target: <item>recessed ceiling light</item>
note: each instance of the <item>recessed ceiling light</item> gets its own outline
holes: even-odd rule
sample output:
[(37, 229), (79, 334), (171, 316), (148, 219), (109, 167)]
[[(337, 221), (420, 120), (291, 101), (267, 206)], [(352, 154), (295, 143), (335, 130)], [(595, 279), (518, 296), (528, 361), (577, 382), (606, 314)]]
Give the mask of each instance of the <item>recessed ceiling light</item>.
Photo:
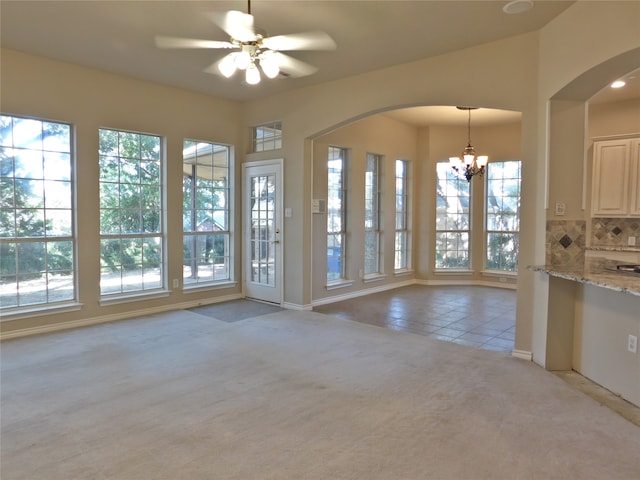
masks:
[(611, 88), (618, 89), (616, 88), (620, 88), (626, 85), (626, 84), (624, 81), (620, 80), (617, 81), (616, 81), (611, 84)]
[(533, 0), (514, 0), (510, 2), (503, 6), (503, 11), (508, 14), (516, 14), (523, 13), (530, 10), (533, 6)]

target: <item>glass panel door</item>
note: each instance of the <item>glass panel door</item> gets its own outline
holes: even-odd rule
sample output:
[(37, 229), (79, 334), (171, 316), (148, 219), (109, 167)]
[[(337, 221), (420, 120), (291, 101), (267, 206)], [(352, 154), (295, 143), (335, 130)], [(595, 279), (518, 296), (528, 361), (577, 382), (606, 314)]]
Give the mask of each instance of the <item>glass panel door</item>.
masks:
[(280, 182), (282, 166), (280, 162), (273, 163), (255, 162), (244, 165), (245, 181), (244, 209), (245, 227), (245, 253), (244, 257), (245, 271), (245, 295), (248, 297), (279, 304), (283, 303), (280, 277), (282, 264), (281, 251), (281, 191)]

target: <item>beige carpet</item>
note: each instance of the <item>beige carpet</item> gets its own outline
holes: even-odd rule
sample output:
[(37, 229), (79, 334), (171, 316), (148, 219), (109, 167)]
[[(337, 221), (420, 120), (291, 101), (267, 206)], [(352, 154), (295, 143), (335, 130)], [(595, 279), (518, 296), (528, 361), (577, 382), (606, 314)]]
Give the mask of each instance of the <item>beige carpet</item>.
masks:
[(342, 320), (316, 313), (286, 311), (230, 323), (183, 311), (2, 343), (2, 424), (0, 477), (4, 480), (33, 479), (288, 479), (626, 479), (640, 479), (640, 429), (533, 364), (501, 354)]

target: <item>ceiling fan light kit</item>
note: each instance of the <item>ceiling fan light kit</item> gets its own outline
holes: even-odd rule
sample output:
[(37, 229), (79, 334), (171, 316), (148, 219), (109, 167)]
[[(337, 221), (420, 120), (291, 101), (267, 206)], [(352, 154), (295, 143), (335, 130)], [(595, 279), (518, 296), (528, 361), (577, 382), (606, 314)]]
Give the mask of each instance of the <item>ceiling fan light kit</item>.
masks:
[(245, 80), (247, 84), (254, 85), (260, 83), (262, 74), (271, 79), (276, 78), (282, 72), (285, 76), (299, 77), (313, 74), (317, 69), (312, 66), (283, 53), (281, 51), (300, 50), (331, 50), (336, 48), (336, 44), (330, 36), (323, 32), (307, 32), (269, 37), (255, 29), (249, 1), (247, 14), (237, 11), (229, 11), (223, 14), (213, 13), (209, 17), (230, 36), (229, 41), (218, 41), (156, 36), (156, 45), (160, 48), (192, 48), (215, 49), (231, 49), (235, 50), (204, 70), (210, 73), (218, 73), (227, 78), (231, 77), (239, 70), (245, 72)]

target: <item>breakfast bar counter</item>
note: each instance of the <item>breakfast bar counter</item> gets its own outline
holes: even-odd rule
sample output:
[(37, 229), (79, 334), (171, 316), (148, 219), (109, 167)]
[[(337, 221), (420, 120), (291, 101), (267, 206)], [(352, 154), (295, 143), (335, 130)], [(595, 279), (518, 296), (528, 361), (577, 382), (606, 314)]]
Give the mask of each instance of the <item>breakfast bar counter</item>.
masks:
[[(548, 275), (547, 292), (546, 321), (540, 333), (544, 336), (544, 348), (537, 351), (538, 360), (549, 370), (574, 370), (632, 403), (640, 407), (640, 356), (637, 349), (637, 340), (640, 336), (640, 274), (634, 272), (634, 266), (638, 264), (639, 257), (635, 253), (628, 262), (626, 257), (612, 258), (585, 256), (583, 264), (562, 266), (552, 265), (527, 267), (528, 269)], [(623, 264), (623, 271), (617, 268)]]
[(576, 265), (559, 266), (555, 265), (530, 266), (528, 269), (545, 273), (553, 277), (561, 278), (584, 284), (592, 285), (632, 295), (640, 296), (640, 274), (623, 272), (615, 269), (621, 262), (595, 257), (593, 258), (586, 258), (584, 264)]

